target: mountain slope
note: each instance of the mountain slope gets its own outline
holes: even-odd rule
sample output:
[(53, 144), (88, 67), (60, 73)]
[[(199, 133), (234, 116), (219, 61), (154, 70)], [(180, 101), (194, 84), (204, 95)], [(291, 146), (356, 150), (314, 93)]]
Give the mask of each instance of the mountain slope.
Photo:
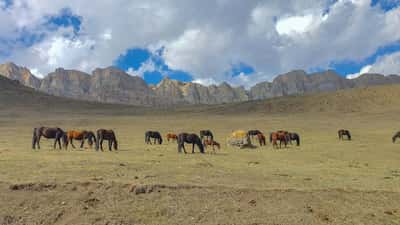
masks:
[(37, 114), (43, 115), (47, 113), (54, 114), (60, 113), (75, 114), (85, 114), (100, 115), (104, 114), (121, 115), (144, 114), (151, 114), (174, 115), (178, 113), (191, 114), (216, 114), (220, 115), (237, 114), (278, 114), (315, 113), (334, 113), (340, 116), (340, 113), (357, 112), (387, 111), (391, 110), (400, 111), (400, 85), (389, 85), (341, 90), (334, 92), (318, 93), (301, 96), (286, 96), (269, 99), (225, 104), (209, 105), (185, 105), (178, 107), (165, 108), (145, 107), (138, 107), (127, 105), (122, 105), (98, 103), (94, 102), (82, 101), (49, 95), (22, 85), (18, 82), (0, 76), (0, 114), (14, 115)]
[(19, 81), (23, 84), (53, 95), (86, 100), (110, 103), (127, 104), (141, 106), (159, 106), (168, 107), (178, 105), (207, 104), (208, 105), (266, 99), (282, 96), (301, 95), (313, 93), (327, 92), (359, 87), (366, 87), (378, 85), (395, 84), (400, 83), (400, 76), (394, 75), (385, 76), (378, 74), (365, 74), (355, 79), (347, 79), (331, 70), (310, 74), (302, 70), (295, 70), (278, 76), (271, 82), (261, 82), (252, 87), (248, 91), (241, 87), (233, 87), (225, 82), (218, 85), (205, 86), (197, 83), (183, 82), (172, 80), (167, 77), (155, 86), (148, 86), (142, 78), (130, 75), (116, 67), (99, 68), (94, 70), (91, 75), (77, 70), (67, 70), (60, 68), (49, 74), (42, 80), (37, 79), (29, 70), (23, 67), (19, 67), (12, 63), (0, 64), (0, 73), (11, 79)]

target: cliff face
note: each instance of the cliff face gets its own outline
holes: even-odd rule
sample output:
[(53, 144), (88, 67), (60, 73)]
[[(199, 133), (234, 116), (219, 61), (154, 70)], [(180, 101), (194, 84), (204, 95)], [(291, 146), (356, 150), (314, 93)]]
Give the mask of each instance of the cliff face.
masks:
[(47, 75), (42, 81), (40, 86), (40, 90), (47, 93), (58, 96), (63, 96), (73, 98), (79, 98), (88, 100), (89, 98), (90, 84), (91, 76), (86, 73), (74, 70), (65, 70), (60, 68), (55, 71)]
[(11, 62), (9, 62), (4, 64), (0, 64), (0, 74), (12, 80), (17, 80), (22, 84), (26, 86), (31, 87), (36, 89), (40, 87), (40, 79), (39, 79), (32, 74), (28, 69), (24, 67), (20, 67)]
[(37, 78), (27, 69), (11, 63), (0, 65), (0, 74), (28, 86), (53, 95), (94, 101), (149, 106), (168, 106), (180, 104), (217, 104), (270, 98), (282, 96), (332, 91), (357, 87), (365, 87), (377, 85), (400, 83), (400, 76), (394, 75), (385, 76), (378, 74), (366, 74), (354, 79), (347, 79), (330, 70), (311, 74), (298, 70), (279, 75), (271, 82), (260, 82), (247, 91), (242, 87), (233, 87), (225, 82), (219, 85), (204, 86), (198, 83), (182, 82), (165, 78), (157, 85), (147, 85), (142, 78), (129, 75), (125, 72), (114, 67), (94, 70), (91, 75), (77, 70), (67, 70), (60, 68), (49, 74), (42, 80)]

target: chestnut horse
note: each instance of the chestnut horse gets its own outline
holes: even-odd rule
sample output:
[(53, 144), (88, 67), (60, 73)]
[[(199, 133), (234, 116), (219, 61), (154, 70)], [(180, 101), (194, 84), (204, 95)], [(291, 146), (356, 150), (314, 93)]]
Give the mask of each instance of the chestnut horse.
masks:
[(58, 142), (59, 148), (60, 150), (61, 148), (61, 138), (63, 142), (63, 146), (66, 148), (68, 142), (67, 137), (64, 131), (61, 129), (57, 127), (53, 128), (45, 127), (40, 127), (38, 128), (34, 128), (33, 132), (32, 145), (32, 149), (36, 149), (36, 145), (40, 150), (40, 140), (42, 136), (48, 139), (55, 139), (53, 148), (56, 149), (56, 145)]
[[(68, 131), (67, 134), (68, 142), (72, 144), (71, 145), (75, 150), (75, 147), (73, 143), (73, 140), (79, 140), (81, 141), (80, 148), (84, 148), (83, 147), (85, 140), (88, 140), (88, 143), (91, 149), (93, 144), (94, 143), (96, 142), (96, 138), (94, 133), (91, 131), (85, 131), (87, 130), (80, 131), (70, 130), (72, 131)], [(68, 148), (68, 144), (67, 142), (67, 146)]]
[(204, 149), (205, 148), (207, 148), (207, 146), (212, 146), (213, 151), (215, 154), (215, 147), (216, 145), (219, 150), (220, 148), (220, 144), (217, 142), (213, 140), (206, 140), (206, 138), (203, 142)]
[(197, 145), (200, 151), (200, 153), (204, 153), (204, 147), (201, 141), (201, 140), (197, 134), (180, 133), (178, 136), (177, 142), (178, 144), (178, 153), (181, 153), (183, 148), (183, 150), (185, 154), (187, 153), (185, 149), (184, 144), (187, 143), (192, 144), (192, 155), (194, 152), (194, 146)]
[(177, 141), (177, 137), (178, 138), (176, 134), (172, 133), (168, 133), (166, 136), (168, 142), (170, 142), (170, 140), (175, 141), (173, 140)]
[(277, 140), (278, 141), (279, 139), (279, 148), (283, 147), (282, 146), (282, 141), (284, 144), (286, 149), (287, 145), (288, 141), (289, 141), (288, 132), (284, 131), (279, 131), (277, 132), (272, 132), (270, 135), (270, 141), (273, 145), (274, 148), (278, 148)]
[(349, 131), (350, 130), (346, 130), (342, 129), (338, 131), (338, 134), (339, 140), (343, 140), (345, 138), (342, 136), (347, 136), (347, 139), (350, 140), (351, 140), (351, 135)]
[(261, 146), (266, 145), (266, 140), (265, 136), (261, 133), (260, 133), (256, 135), (258, 140), (259, 140), (260, 147)]
[(114, 148), (114, 150), (118, 150), (118, 145), (114, 131), (112, 130), (99, 129), (98, 131), (97, 129), (97, 135), (96, 148), (97, 152), (100, 146), (101, 151), (103, 151), (103, 148), (102, 144), (104, 140), (108, 140), (109, 147), (109, 151), (112, 151), (112, 145)]

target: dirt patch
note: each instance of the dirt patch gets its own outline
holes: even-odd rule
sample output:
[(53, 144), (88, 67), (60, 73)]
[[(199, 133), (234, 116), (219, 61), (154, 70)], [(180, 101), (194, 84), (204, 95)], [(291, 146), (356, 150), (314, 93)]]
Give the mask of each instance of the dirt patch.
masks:
[(0, 224), (10, 225), (15, 224), (108, 224), (280, 224), (285, 225), (296, 224), (300, 225), (339, 224), (381, 224), (394, 225), (400, 219), (398, 211), (400, 207), (400, 193), (393, 192), (345, 190), (335, 189), (302, 191), (298, 190), (264, 190), (244, 189), (216, 186), (199, 186), (183, 184), (179, 185), (149, 184), (125, 184), (113, 182), (102, 183), (90, 182), (70, 182), (63, 184), (27, 184), (11, 185), (0, 182)]
[(14, 184), (9, 186), (9, 189), (15, 191), (22, 191), (20, 190), (27, 191), (38, 191), (38, 192), (51, 190), (56, 188), (58, 186), (55, 184), (35, 183), (28, 183), (26, 184)]

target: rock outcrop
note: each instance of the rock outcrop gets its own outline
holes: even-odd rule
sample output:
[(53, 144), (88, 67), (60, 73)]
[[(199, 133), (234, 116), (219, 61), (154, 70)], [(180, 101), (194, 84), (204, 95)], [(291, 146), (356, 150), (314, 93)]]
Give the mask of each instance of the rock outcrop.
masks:
[(365, 74), (353, 79), (346, 79), (332, 70), (309, 74), (302, 70), (295, 70), (278, 76), (271, 82), (261, 82), (247, 90), (242, 87), (233, 87), (225, 82), (218, 85), (205, 86), (197, 83), (182, 82), (165, 78), (157, 85), (147, 85), (142, 78), (130, 75), (116, 67), (99, 68), (94, 70), (91, 75), (77, 70), (67, 70), (60, 68), (49, 74), (42, 80), (37, 78), (26, 68), (18, 66), (12, 63), (0, 64), (0, 74), (28, 86), (53, 95), (102, 102), (149, 106), (169, 106), (181, 104), (218, 104), (271, 98), (280, 96), (295, 95), (332, 91), (357, 87), (365, 87), (377, 85), (400, 83), (400, 76), (394, 75), (385, 76), (378, 74)]

